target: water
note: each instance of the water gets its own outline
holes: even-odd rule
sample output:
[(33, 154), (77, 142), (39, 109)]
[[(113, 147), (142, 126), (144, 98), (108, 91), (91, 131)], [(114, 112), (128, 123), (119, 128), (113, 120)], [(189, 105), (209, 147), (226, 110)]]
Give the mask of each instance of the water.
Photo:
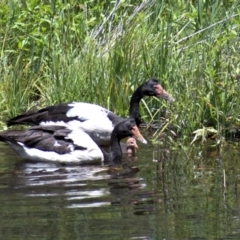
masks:
[(0, 142), (0, 239), (42, 239), (82, 239), (86, 240), (115, 239), (145, 239), (183, 240), (240, 239), (240, 197), (238, 193), (240, 189), (240, 160), (239, 156), (240, 148), (237, 144), (227, 144), (220, 152), (216, 148), (199, 146), (192, 150), (185, 151), (179, 148), (171, 152), (165, 147), (141, 146), (136, 159), (131, 159), (111, 168), (103, 165), (81, 166), (68, 166), (46, 163), (36, 163), (24, 161), (5, 145)]

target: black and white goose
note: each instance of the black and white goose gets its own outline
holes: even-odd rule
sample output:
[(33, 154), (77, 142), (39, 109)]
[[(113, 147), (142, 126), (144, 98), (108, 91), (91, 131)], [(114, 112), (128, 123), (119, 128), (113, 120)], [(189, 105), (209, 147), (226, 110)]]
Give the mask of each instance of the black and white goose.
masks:
[[(73, 102), (71, 103), (64, 103), (47, 107), (37, 111), (30, 111), (10, 119), (7, 123), (8, 126), (19, 124), (38, 125), (44, 126), (47, 125), (53, 125), (64, 126), (71, 130), (74, 130), (79, 128), (88, 134), (99, 146), (109, 145), (111, 133), (115, 125), (124, 119), (112, 112), (98, 105), (82, 102)], [(131, 118), (135, 119), (138, 127), (141, 122), (141, 117), (139, 111), (139, 104), (141, 99), (145, 96), (153, 96), (171, 101), (174, 100), (162, 87), (157, 79), (153, 78), (138, 87), (133, 94), (130, 103), (130, 110), (129, 114)]]
[[(100, 162), (104, 160), (104, 157), (102, 152), (96, 143), (92, 140), (90, 136), (80, 129), (71, 130), (63, 126), (44, 125), (46, 126), (35, 126), (25, 130), (11, 130), (0, 132), (0, 140), (10, 145), (22, 158), (35, 161), (45, 161), (65, 163), (75, 163), (79, 164)], [(129, 118), (117, 124), (114, 128), (111, 134), (111, 144), (110, 155), (105, 160), (112, 161), (120, 160), (122, 156), (122, 151), (120, 145), (120, 140), (126, 137), (133, 137), (141, 142), (146, 143), (146, 141), (142, 136), (134, 120), (134, 119)]]

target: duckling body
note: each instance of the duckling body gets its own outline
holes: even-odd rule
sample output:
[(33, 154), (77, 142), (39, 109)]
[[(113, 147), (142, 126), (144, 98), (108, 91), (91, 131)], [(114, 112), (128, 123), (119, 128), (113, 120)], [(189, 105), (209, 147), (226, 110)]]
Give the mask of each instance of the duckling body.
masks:
[(121, 147), (123, 154), (126, 154), (128, 156), (136, 156), (136, 151), (137, 153), (138, 146), (136, 142), (136, 139), (131, 137), (129, 138), (128, 138), (126, 143), (121, 142)]

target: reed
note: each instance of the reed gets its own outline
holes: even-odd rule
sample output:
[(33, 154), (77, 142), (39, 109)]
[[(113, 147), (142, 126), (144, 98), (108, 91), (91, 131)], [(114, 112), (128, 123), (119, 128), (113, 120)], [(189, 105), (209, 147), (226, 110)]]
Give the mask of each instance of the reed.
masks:
[[(165, 128), (176, 131), (180, 135), (187, 136), (197, 129), (210, 126), (222, 133), (228, 128), (239, 123), (239, 99), (238, 95), (239, 83), (239, 30), (240, 21), (238, 12), (240, 1), (187, 1), (180, 0), (173, 3), (169, 1), (114, 1), (104, 4), (100, 1), (86, 1), (81, 4), (75, 0), (66, 3), (55, 1), (48, 3), (34, 0), (18, 3), (11, 1), (2, 1), (0, 10), (1, 60), (0, 70), (2, 74), (0, 92), (1, 127), (3, 128), (6, 119), (27, 110), (61, 102), (76, 101), (83, 101), (95, 103), (108, 108), (120, 115), (127, 116), (129, 100), (134, 89), (141, 83), (149, 78), (154, 76), (159, 78), (166, 89), (173, 95), (176, 100), (175, 104), (170, 106), (163, 101), (156, 99), (144, 99), (141, 109), (146, 122), (159, 122), (159, 118), (163, 112), (159, 109), (167, 109), (169, 119)], [(156, 135), (161, 134), (161, 128)]]

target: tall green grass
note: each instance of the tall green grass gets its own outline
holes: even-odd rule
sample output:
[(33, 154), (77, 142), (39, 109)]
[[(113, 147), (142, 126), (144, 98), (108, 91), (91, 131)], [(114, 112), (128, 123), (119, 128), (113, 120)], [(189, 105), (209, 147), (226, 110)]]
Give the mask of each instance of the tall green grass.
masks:
[(120, 115), (127, 116), (131, 94), (138, 85), (153, 76), (159, 78), (162, 84), (175, 98), (176, 102), (171, 106), (161, 100), (149, 98), (144, 99), (141, 110), (146, 122), (159, 122), (159, 118), (162, 114), (161, 109), (166, 109), (170, 112), (166, 128), (173, 129), (182, 135), (189, 135), (195, 130), (206, 126), (211, 126), (224, 133), (226, 129), (239, 122), (239, 49), (239, 10), (240, 1), (186, 1), (182, 0), (176, 1), (112, 1), (104, 4), (100, 1), (73, 1), (65, 2), (55, 1), (47, 2), (34, 0), (23, 2), (13, 1), (1, 2), (0, 15), (1, 66), (0, 105), (2, 126), (6, 119), (27, 110), (61, 102), (76, 101), (83, 101), (95, 103), (108, 108)]

